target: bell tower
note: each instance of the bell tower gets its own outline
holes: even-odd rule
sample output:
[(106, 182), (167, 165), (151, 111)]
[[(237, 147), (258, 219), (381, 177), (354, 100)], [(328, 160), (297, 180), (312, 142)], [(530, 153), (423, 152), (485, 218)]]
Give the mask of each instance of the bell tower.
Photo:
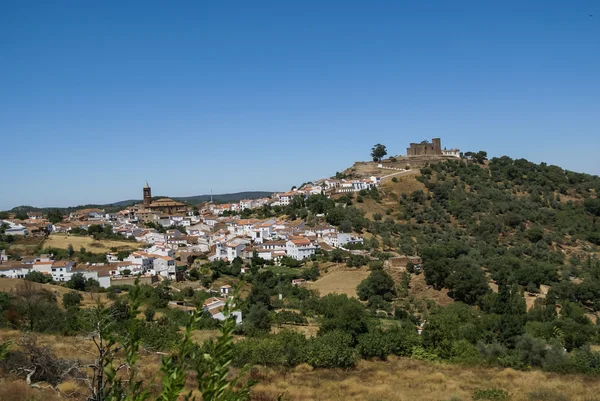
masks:
[(146, 183), (143, 189), (143, 204), (146, 208), (151, 204), (152, 200), (151, 189), (146, 180)]

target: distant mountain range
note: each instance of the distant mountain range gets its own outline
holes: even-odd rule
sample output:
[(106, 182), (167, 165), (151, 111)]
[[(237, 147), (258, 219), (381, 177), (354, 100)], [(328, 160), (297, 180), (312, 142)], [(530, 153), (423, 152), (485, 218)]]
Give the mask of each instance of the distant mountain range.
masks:
[[(108, 204), (92, 204), (64, 207), (44, 207), (40, 208), (26, 205), (18, 206), (10, 210), (10, 212), (24, 212), (35, 211), (44, 213), (54, 209), (58, 209), (65, 212), (70, 212), (78, 209), (87, 208), (96, 208), (105, 209), (109, 211), (113, 209), (120, 209), (126, 206), (141, 203), (142, 199), (130, 199)], [(243, 199), (257, 199), (271, 196), (273, 192), (263, 191), (248, 191), (244, 192), (224, 194), (212, 194), (213, 202), (218, 203), (238, 202)], [(210, 200), (212, 195), (208, 195), (200, 195), (185, 197), (169, 197), (175, 200), (186, 203), (190, 205), (196, 205)], [(157, 199), (167, 197), (165, 196), (157, 196), (152, 198)]]

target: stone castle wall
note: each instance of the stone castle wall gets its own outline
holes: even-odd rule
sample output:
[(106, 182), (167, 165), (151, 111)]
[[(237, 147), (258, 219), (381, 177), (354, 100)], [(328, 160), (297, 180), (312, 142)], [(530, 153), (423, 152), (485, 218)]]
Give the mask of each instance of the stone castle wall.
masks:
[(412, 142), (407, 150), (407, 156), (425, 156), (442, 155), (441, 140), (440, 138), (433, 138), (431, 142), (413, 143)]

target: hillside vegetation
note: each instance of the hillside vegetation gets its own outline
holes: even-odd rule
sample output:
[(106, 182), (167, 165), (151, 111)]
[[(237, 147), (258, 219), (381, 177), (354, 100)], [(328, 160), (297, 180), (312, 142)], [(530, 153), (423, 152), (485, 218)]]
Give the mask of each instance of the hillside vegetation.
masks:
[[(600, 311), (599, 202), (600, 178), (505, 157), (487, 161), (483, 151), (468, 158), (432, 162), (406, 175), (388, 177), (380, 187), (352, 194), (297, 196), (285, 207), (267, 205), (251, 212), (255, 217), (301, 219), (310, 226), (329, 222), (341, 231), (362, 234), (365, 243), (319, 252), (302, 262), (286, 257), (279, 267), (255, 254), (249, 260), (198, 260), (184, 273), (192, 285), (175, 289), (167, 280), (155, 285), (112, 287), (106, 290), (111, 306), (83, 307), (78, 296), (64, 293), (62, 300), (45, 291), (0, 293), (0, 327), (71, 338), (90, 338), (90, 333), (114, 339), (132, 359), (132, 383), (139, 377), (147, 378), (159, 370), (164, 373), (162, 391), (202, 390), (210, 381), (199, 380), (197, 386), (185, 381), (186, 374), (205, 379), (214, 373), (223, 380), (246, 366), (253, 366), (250, 376), (260, 381), (248, 399), (246, 392), (239, 399), (271, 400), (284, 391), (289, 399), (444, 399), (543, 400), (590, 399), (589, 384), (600, 375), (600, 332), (595, 313)], [(200, 307), (211, 294), (205, 290), (228, 283), (242, 288), (234, 305), (245, 317), (238, 327), (231, 319), (221, 323), (198, 311), (192, 317), (170, 303)], [(26, 379), (24, 372), (9, 369), (15, 364), (31, 366), (40, 350), (25, 338), (15, 350), (15, 343), (0, 343), (10, 348), (0, 366), (12, 378)], [(89, 361), (81, 360), (77, 368), (53, 380), (56, 386), (90, 375)], [(178, 356), (151, 363), (133, 358), (138, 350)], [(65, 285), (90, 291), (96, 287), (82, 279)], [(112, 375), (111, 392), (125, 391), (122, 383)], [(309, 282), (303, 286), (291, 284), (299, 277)], [(159, 391), (145, 379), (139, 383)], [(100, 334), (97, 322), (107, 324)], [(35, 380), (48, 382), (48, 378), (37, 375)], [(122, 357), (113, 354), (115, 365)], [(198, 357), (208, 353), (215, 359)], [(60, 364), (76, 363), (69, 358)], [(537, 380), (545, 385), (530, 386)]]

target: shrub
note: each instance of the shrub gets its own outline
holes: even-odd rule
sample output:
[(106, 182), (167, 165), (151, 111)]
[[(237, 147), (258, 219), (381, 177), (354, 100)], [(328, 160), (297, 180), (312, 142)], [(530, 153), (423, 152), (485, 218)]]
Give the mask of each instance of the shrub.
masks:
[(393, 177), (392, 180), (392, 182), (397, 183), (398, 181), (397, 177)]
[(413, 346), (411, 354), (411, 358), (424, 361), (434, 362), (439, 360), (439, 358), (436, 354), (428, 352), (421, 346)]
[(373, 330), (358, 337), (357, 351), (362, 357), (367, 359), (374, 358), (378, 358), (384, 361), (390, 353), (391, 345), (389, 341), (389, 337), (384, 333), (378, 330)]
[(350, 334), (339, 331), (332, 331), (309, 340), (306, 354), (307, 358), (307, 363), (316, 368), (343, 368), (347, 369), (351, 368), (356, 364), (358, 355), (355, 349), (351, 348), (352, 338)]
[(169, 350), (175, 348), (181, 340), (181, 335), (179, 332), (179, 326), (166, 317), (162, 317), (157, 322), (146, 322), (141, 331), (141, 340), (145, 347), (146, 348), (153, 351), (160, 351)]
[(493, 388), (488, 389), (476, 389), (473, 395), (473, 400), (483, 400), (500, 401), (509, 399), (509, 394), (505, 391), (501, 389)]
[(276, 314), (276, 320), (279, 325), (284, 324), (298, 324), (302, 325), (307, 323), (307, 319), (303, 316), (296, 312), (292, 311), (283, 310)]
[(452, 348), (452, 361), (454, 362), (468, 364), (476, 364), (481, 361), (479, 352), (475, 346), (466, 340), (460, 340), (453, 343)]
[(149, 307), (144, 311), (145, 320), (148, 322), (152, 322), (154, 318), (155, 312), (155, 311), (153, 308)]
[(67, 309), (71, 307), (79, 307), (81, 302), (83, 298), (82, 295), (77, 292), (73, 291), (64, 294), (62, 299), (63, 307)]

